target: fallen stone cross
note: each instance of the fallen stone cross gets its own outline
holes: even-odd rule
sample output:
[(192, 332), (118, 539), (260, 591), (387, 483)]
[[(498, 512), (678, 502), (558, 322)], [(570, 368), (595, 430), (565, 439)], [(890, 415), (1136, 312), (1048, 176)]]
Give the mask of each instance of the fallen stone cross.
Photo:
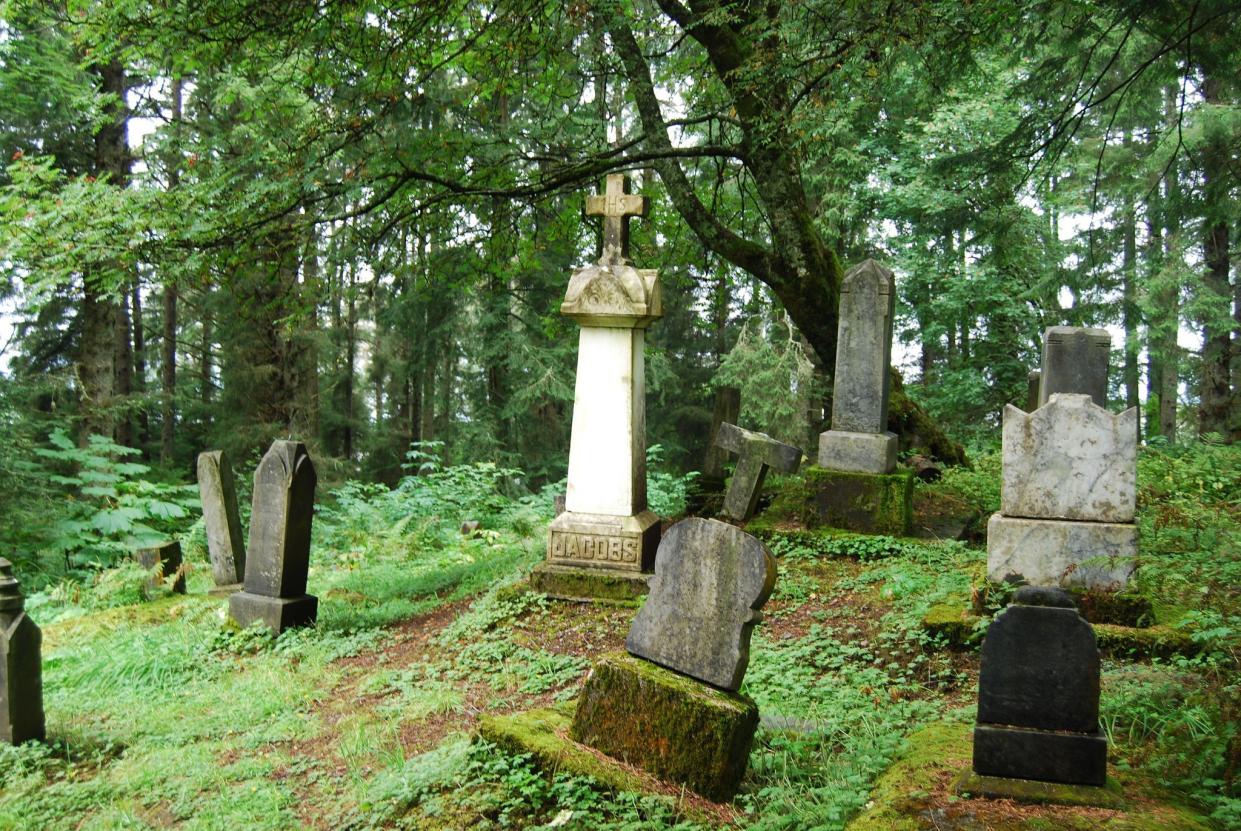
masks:
[(718, 446), (739, 456), (733, 475), (724, 499), (723, 511), (724, 515), (738, 521), (748, 520), (755, 511), (763, 483), (769, 469), (784, 473), (795, 473), (799, 467), (802, 454), (801, 448), (782, 443), (762, 433), (747, 430), (726, 422), (720, 425), (715, 441)]

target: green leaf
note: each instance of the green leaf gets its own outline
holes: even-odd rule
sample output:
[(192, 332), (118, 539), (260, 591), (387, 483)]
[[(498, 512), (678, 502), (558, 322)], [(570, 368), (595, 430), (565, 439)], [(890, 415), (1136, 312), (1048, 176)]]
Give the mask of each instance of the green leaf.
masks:
[(140, 509), (127, 507), (105, 510), (96, 513), (91, 520), (91, 526), (104, 534), (116, 534), (129, 532), (133, 528), (135, 520), (144, 515)]

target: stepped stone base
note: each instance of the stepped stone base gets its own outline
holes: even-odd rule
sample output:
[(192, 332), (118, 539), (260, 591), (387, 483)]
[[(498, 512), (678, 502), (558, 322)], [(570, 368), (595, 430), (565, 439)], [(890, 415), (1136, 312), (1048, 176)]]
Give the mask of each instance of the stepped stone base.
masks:
[(1049, 731), (988, 724), (977, 724), (974, 731), (973, 771), (983, 776), (1033, 780), (1082, 785), (1103, 786), (1106, 782), (1107, 741), (1100, 733), (1087, 734)]
[(1033, 804), (1059, 805), (1121, 809), (1126, 805), (1119, 785), (1110, 778), (1104, 786), (1068, 784), (978, 775), (972, 771), (965, 771), (956, 782), (954, 789), (957, 794), (994, 799), (1010, 799), (1017, 802)]
[(659, 517), (648, 509), (631, 516), (585, 513), (566, 510), (555, 518), (549, 527), (548, 550), (548, 562), (554, 565), (582, 568), (614, 569), (635, 572), (652, 572), (661, 529)]
[(1137, 528), (1132, 524), (1016, 518), (996, 513), (990, 519), (987, 532), (988, 578), (996, 582), (1022, 582), (1030, 585), (1071, 587), (1115, 591), (1126, 586), (1134, 570), (1137, 551)]
[(317, 619), (317, 598), (309, 595), (296, 598), (276, 598), (253, 594), (243, 590), (229, 597), (229, 616), (244, 629), (259, 621), (274, 633), (279, 634), (287, 629), (313, 625)]
[(558, 599), (593, 602), (629, 603), (649, 593), (648, 582), (652, 575), (648, 573), (603, 569), (574, 568), (544, 562), (534, 568), (529, 579), (530, 589)]
[(870, 433), (830, 430), (819, 435), (818, 464), (823, 468), (864, 473), (879, 474), (889, 473), (895, 470), (898, 439), (894, 433)]
[(572, 739), (640, 768), (661, 779), (681, 784), (717, 802), (734, 797), (745, 773), (759, 718), (757, 705), (746, 696), (723, 691), (623, 652), (600, 657), (586, 681), (571, 730)]
[(237, 593), (243, 590), (245, 584), (237, 583), (222, 585), (215, 585), (208, 589), (208, 595), (218, 597), (226, 597)]
[(885, 474), (863, 473), (811, 467), (806, 473), (806, 483), (814, 504), (815, 524), (865, 533), (907, 536), (913, 532), (913, 474), (907, 471)]

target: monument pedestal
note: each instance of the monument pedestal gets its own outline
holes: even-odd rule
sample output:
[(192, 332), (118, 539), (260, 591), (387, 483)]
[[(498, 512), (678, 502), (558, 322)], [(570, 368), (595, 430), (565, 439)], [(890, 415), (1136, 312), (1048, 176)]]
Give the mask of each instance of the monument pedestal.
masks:
[(282, 598), (253, 594), (243, 590), (229, 596), (229, 610), (231, 618), (242, 628), (246, 628), (259, 621), (277, 635), (289, 628), (313, 625), (317, 616), (317, 597), (309, 595), (293, 598)]
[(819, 525), (864, 533), (903, 536), (911, 534), (913, 526), (913, 474), (908, 471), (880, 474), (836, 470), (810, 467), (806, 472), (807, 489), (811, 500), (813, 521), (808, 526)]
[(989, 521), (987, 530), (988, 578), (995, 582), (1023, 582), (1031, 585), (1071, 587), (1107, 591), (1114, 591), (1125, 587), (1135, 568), (1137, 549), (1137, 529), (1135, 524), (1021, 518), (995, 513)]
[(726, 801), (736, 794), (748, 764), (748, 758), (759, 721), (758, 706), (747, 696), (721, 690), (626, 653), (605, 655), (596, 662), (581, 694), (570, 734), (573, 739), (635, 766), (667, 781), (679, 783), (715, 801)]
[(991, 724), (977, 724), (974, 729), (973, 772), (982, 776), (1023, 779), (1062, 783), (1101, 786), (1106, 784), (1107, 740), (1100, 732), (1091, 734), (1059, 732)]
[(830, 430), (819, 435), (818, 465), (833, 470), (877, 474), (889, 474), (895, 469), (898, 446), (898, 437), (891, 432), (877, 433), (856, 432), (840, 430)]

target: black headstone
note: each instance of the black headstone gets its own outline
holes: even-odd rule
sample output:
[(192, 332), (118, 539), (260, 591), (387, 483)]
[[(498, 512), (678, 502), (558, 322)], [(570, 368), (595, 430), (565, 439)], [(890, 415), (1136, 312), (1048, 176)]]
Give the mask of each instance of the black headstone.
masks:
[(45, 722), (42, 698), (41, 673), (41, 631), (24, 612), (24, 599), (17, 581), (12, 575), (11, 562), (0, 557), (0, 742), (18, 744), (31, 740), (40, 741), (45, 738)]

